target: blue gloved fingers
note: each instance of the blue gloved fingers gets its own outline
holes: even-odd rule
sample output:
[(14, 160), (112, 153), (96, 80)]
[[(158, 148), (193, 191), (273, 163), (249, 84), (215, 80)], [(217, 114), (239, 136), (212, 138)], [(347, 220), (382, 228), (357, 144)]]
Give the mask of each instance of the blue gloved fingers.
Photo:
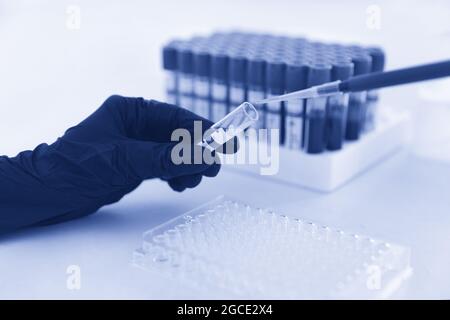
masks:
[[(125, 149), (129, 174), (135, 179), (139, 179), (160, 178), (168, 180), (177, 177), (196, 174), (201, 174), (213, 166), (219, 166), (219, 161), (216, 155), (211, 153), (203, 147), (192, 145), (188, 146), (188, 150), (190, 154), (184, 157), (178, 153), (173, 149), (179, 147), (178, 143), (160, 143), (148, 141), (129, 141), (124, 143), (123, 149)], [(201, 157), (210, 153), (210, 158)], [(197, 152), (198, 158), (193, 155)]]
[(194, 188), (200, 184), (202, 179), (202, 174), (193, 174), (195, 175), (191, 175), (176, 177), (168, 180), (168, 182), (169, 186), (174, 190), (179, 192), (183, 191), (187, 188)]
[(186, 188), (185, 186), (181, 185), (174, 180), (169, 180), (168, 183), (171, 189), (178, 192), (183, 192)]
[[(161, 142), (167, 142), (171, 141), (171, 136), (174, 130), (182, 128), (187, 129), (191, 134), (192, 139), (199, 137), (194, 137), (194, 126), (196, 121), (201, 123), (202, 135), (213, 123), (185, 109), (169, 104), (163, 103), (153, 100), (145, 100), (142, 98), (131, 98), (114, 95), (104, 101), (101, 107), (78, 125), (71, 128), (66, 131), (64, 138), (69, 141), (107, 143), (113, 139), (120, 139), (126, 137), (138, 140)], [(217, 151), (222, 153), (234, 149), (232, 148), (224, 148)], [(237, 139), (235, 138), (234, 151), (237, 151), (238, 147)]]
[(213, 177), (217, 176), (220, 170), (221, 166), (221, 165), (217, 163), (210, 166), (204, 171), (202, 173), (204, 176), (209, 177)]
[(193, 139), (194, 125), (196, 121), (201, 123), (201, 135), (214, 123), (197, 115), (183, 108), (173, 105), (152, 100), (145, 100), (142, 98), (133, 98), (116, 96), (112, 96), (106, 101), (113, 100), (113, 103), (105, 102), (109, 109), (113, 109), (120, 113), (124, 126), (127, 137), (135, 139), (159, 142), (170, 142), (172, 134), (176, 129), (187, 129), (191, 134)]
[(173, 178), (178, 181), (178, 183), (188, 188), (194, 188), (200, 184), (202, 180), (202, 174), (196, 174), (192, 175), (184, 176)]
[(100, 143), (104, 143), (112, 140), (113, 139), (122, 138), (126, 133), (127, 128), (126, 123), (126, 111), (128, 103), (124, 98), (118, 95), (113, 95), (106, 99), (98, 109), (77, 125), (70, 128), (65, 132), (64, 136), (67, 140), (81, 142), (87, 142), (91, 143), (95, 142)]

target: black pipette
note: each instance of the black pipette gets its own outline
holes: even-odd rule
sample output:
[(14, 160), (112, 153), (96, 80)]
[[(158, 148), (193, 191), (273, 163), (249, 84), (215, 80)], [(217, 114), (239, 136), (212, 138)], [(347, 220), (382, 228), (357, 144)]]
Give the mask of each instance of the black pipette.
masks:
[(343, 81), (335, 81), (282, 95), (272, 97), (254, 102), (254, 104), (261, 104), (271, 102), (287, 101), (294, 99), (303, 99), (327, 96), (342, 93), (363, 91), (422, 81), (440, 78), (450, 76), (450, 60), (406, 68), (384, 72), (377, 72), (356, 76)]

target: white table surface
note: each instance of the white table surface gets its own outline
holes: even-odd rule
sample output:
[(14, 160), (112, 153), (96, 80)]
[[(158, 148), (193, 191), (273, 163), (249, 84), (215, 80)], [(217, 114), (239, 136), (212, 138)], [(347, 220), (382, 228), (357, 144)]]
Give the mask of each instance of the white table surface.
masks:
[[(119, 1), (97, 2), (95, 6), (81, 0), (82, 22), (80, 31), (65, 30), (65, 4), (50, 1), (26, 2), (0, 1), (0, 36), (2, 43), (0, 56), (0, 153), (11, 155), (45, 141), (51, 142), (67, 128), (87, 116), (109, 95), (115, 93), (156, 98), (162, 98), (162, 76), (158, 61), (160, 44), (174, 35), (189, 35), (221, 28), (237, 27), (303, 34), (325, 38), (379, 43), (388, 48), (391, 67), (415, 61), (428, 61), (448, 55), (448, 37), (449, 33), (448, 16), (449, 7), (444, 0), (438, 6), (429, 8), (400, 1), (408, 10), (388, 1), (380, 1), (384, 14), (384, 27), (378, 32), (364, 29), (365, 9), (369, 2), (350, 2), (346, 11), (330, 0), (318, 5), (295, 2), (287, 3), (293, 10), (281, 10), (276, 1), (266, 2), (255, 10), (257, 1), (216, 3), (200, 1), (190, 8), (178, 1), (152, 2), (136, 2), (135, 6), (123, 6)], [(23, 231), (0, 238), (0, 298), (190, 298), (188, 293), (167, 286), (165, 281), (130, 266), (131, 252), (140, 245), (142, 232), (222, 194), (262, 207), (271, 207), (282, 213), (312, 220), (345, 230), (366, 234), (409, 246), (412, 251), (413, 276), (398, 297), (413, 298), (450, 298), (450, 167), (448, 163), (419, 158), (405, 149), (335, 192), (324, 194), (237, 174), (224, 169), (216, 179), (205, 179), (198, 188), (180, 194), (172, 192), (167, 185), (158, 181), (148, 181), (119, 203), (102, 209), (92, 216), (64, 224)], [(406, 108), (417, 90), (415, 86), (385, 93), (390, 102)], [(82, 290), (71, 291), (66, 288), (66, 268), (70, 265), (81, 266)], [(345, 13), (347, 20), (334, 14), (335, 9)], [(263, 14), (273, 13), (270, 24)], [(423, 39), (419, 49), (415, 36)], [(435, 50), (429, 50), (428, 45), (435, 45)], [(197, 6), (205, 10), (193, 10)]]
[[(142, 233), (153, 226), (206, 202), (221, 194), (245, 201), (253, 205), (273, 208), (277, 211), (294, 217), (301, 217), (345, 230), (366, 234), (408, 246), (412, 251), (411, 264), (415, 272), (398, 298), (450, 298), (450, 200), (448, 193), (450, 186), (450, 171), (447, 165), (416, 158), (403, 151), (331, 194), (322, 194), (235, 173), (224, 169), (217, 178), (205, 180), (197, 189), (179, 194), (173, 192), (164, 183), (157, 181), (146, 182), (140, 188), (117, 204), (102, 209), (92, 216), (65, 224), (24, 231), (2, 238), (0, 242), (0, 298), (190, 298), (189, 294), (165, 285), (164, 280), (130, 266), (131, 252), (140, 245)], [(66, 288), (66, 268), (70, 265), (80, 265), (82, 286), (80, 291), (71, 291)]]

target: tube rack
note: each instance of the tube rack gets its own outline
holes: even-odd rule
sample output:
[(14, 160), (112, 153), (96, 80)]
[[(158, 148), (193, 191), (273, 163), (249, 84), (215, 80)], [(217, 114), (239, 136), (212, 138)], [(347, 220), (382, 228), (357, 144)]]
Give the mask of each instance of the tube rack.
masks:
[[(364, 138), (354, 142), (346, 142), (345, 148), (338, 151), (316, 154), (301, 153), (281, 146), (277, 155), (270, 151), (270, 145), (253, 136), (239, 136), (240, 148), (236, 154), (229, 155), (219, 154), (224, 169), (247, 173), (253, 176), (261, 177), (276, 182), (304, 187), (321, 192), (330, 192), (337, 189), (398, 151), (408, 142), (411, 129), (411, 120), (408, 113), (396, 111), (390, 108), (381, 108), (373, 121), (377, 124), (373, 130), (365, 134)], [(267, 154), (268, 158), (263, 161), (259, 160), (254, 163), (244, 160), (237, 159), (248, 159), (250, 152), (257, 153), (262, 152)], [(276, 169), (267, 169), (273, 166), (275, 161), (279, 161)], [(272, 163), (265, 165), (260, 163), (270, 161)]]
[[(386, 57), (382, 48), (352, 44), (326, 43), (302, 37), (290, 37), (279, 35), (234, 31), (230, 32), (218, 32), (208, 35), (175, 40), (168, 43), (162, 48), (162, 60), (167, 79), (166, 93), (168, 102), (179, 105), (215, 122), (245, 101), (255, 102), (264, 98), (291, 92), (336, 80), (344, 80), (354, 76), (384, 70)], [(394, 110), (382, 110), (377, 89), (369, 91), (303, 100), (282, 102), (273, 102), (262, 105), (255, 104), (259, 115), (258, 121), (253, 125), (254, 129), (278, 130), (279, 150), (279, 170), (266, 176), (276, 181), (282, 181), (320, 191), (333, 191), (397, 150), (406, 142), (408, 137), (409, 117)], [(261, 169), (249, 163), (235, 167), (242, 171), (261, 174)]]

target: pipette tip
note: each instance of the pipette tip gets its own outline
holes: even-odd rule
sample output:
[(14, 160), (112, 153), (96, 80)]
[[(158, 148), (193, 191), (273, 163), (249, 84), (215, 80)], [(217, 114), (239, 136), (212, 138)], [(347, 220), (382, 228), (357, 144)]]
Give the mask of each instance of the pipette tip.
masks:
[(290, 101), (288, 100), (305, 99), (319, 97), (327, 96), (336, 94), (340, 94), (339, 85), (340, 81), (335, 81), (315, 86), (305, 89), (285, 94), (271, 97), (257, 101), (252, 103), (258, 105), (273, 102)]

